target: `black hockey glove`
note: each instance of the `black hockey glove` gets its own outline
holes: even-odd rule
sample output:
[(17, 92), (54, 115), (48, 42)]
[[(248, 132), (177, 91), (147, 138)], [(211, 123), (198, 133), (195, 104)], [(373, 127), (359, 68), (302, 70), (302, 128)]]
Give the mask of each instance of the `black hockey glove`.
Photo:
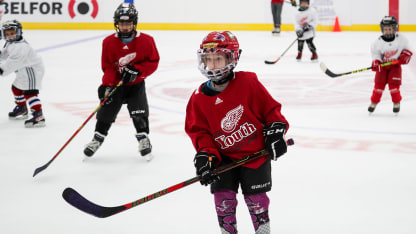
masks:
[(267, 151), (268, 151), (271, 158), (271, 159), (275, 160), (287, 152), (287, 144), (285, 140), (284, 139), (284, 135), (287, 127), (286, 123), (282, 122), (275, 122), (268, 126), (267, 126), (263, 129), (263, 133), (265, 138), (265, 147)]
[(304, 26), (303, 25), (303, 30), (304, 32), (308, 31), (312, 29), (312, 26), (308, 24)]
[(123, 84), (128, 84), (126, 83), (134, 82), (136, 79), (139, 74), (140, 76), (140, 72), (137, 69), (130, 65), (129, 65), (125, 67), (124, 68), (122, 72), (121, 77)]
[(0, 75), (3, 75), (3, 71), (4, 72), (0, 67)]
[(296, 30), (296, 34), (298, 37), (299, 38), (303, 36), (304, 31), (300, 29), (298, 30)]
[(291, 0), (291, 2), (292, 6), (296, 7), (297, 5), (296, 1), (295, 0)]
[(216, 156), (203, 151), (199, 151), (195, 156), (194, 161), (194, 165), (196, 169), (196, 174), (200, 176), (201, 176), (200, 184), (201, 182), (201, 184), (206, 186), (213, 183), (217, 182), (219, 179), (219, 177), (213, 173), (213, 169), (214, 165), (218, 160)]
[[(98, 96), (101, 102), (106, 98), (111, 91), (113, 87), (105, 86), (99, 86), (98, 91)], [(105, 103), (106, 104), (108, 104), (112, 102), (113, 101), (112, 97), (109, 97)]]

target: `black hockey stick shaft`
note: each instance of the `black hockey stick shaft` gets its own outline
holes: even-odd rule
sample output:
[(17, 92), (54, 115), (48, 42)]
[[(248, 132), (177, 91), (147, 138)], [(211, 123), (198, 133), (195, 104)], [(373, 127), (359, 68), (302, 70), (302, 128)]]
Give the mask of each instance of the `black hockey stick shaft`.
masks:
[(278, 62), (285, 54), (295, 43), (298, 39), (297, 37), (289, 46), (276, 60), (272, 61), (265, 60), (265, 63), (268, 64), (274, 64)]
[[(353, 74), (369, 70), (373, 69), (372, 65), (371, 67), (370, 67), (359, 69), (353, 71), (342, 73), (334, 73), (330, 70), (328, 69), (324, 63), (321, 63), (320, 66), (322, 71), (326, 72), (324, 73), (326, 74), (332, 78), (334, 78), (351, 74)], [(381, 67), (384, 67), (398, 64), (400, 62), (396, 60), (394, 61), (388, 62), (380, 64)]]
[(66, 142), (52, 158), (44, 165), (35, 169), (33, 176), (34, 177), (39, 173), (46, 169), (58, 156), (64, 149), (73, 139), (82, 129), (87, 123), (95, 114), (105, 103), (108, 99), (108, 98), (112, 96), (117, 89), (118, 87), (122, 85), (122, 81), (120, 81), (109, 93), (101, 102), (97, 107), (88, 117), (82, 124)]
[[(62, 195), (64, 200), (76, 208), (84, 212), (99, 218), (105, 218), (127, 210), (152, 200), (165, 195), (172, 192), (180, 189), (197, 182), (201, 180), (201, 176), (197, 176), (192, 178), (144, 197), (132, 202), (123, 205), (112, 207), (107, 207), (98, 205), (88, 200), (72, 188), (69, 187), (64, 190)], [(226, 165), (220, 167), (214, 170), (214, 174), (218, 175), (222, 173), (267, 155), (267, 150), (262, 150), (244, 158)], [(289, 146), (294, 144), (293, 138), (286, 141)]]

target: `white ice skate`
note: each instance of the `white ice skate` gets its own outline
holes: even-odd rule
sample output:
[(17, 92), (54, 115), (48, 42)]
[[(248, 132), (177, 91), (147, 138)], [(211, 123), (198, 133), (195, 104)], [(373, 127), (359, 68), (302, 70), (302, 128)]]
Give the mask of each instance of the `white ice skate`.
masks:
[(141, 155), (148, 161), (150, 161), (153, 159), (153, 155), (151, 154), (152, 146), (149, 139), (148, 134), (144, 132), (140, 133), (137, 133), (136, 136), (137, 139), (139, 144), (138, 150)]
[[(94, 136), (91, 142), (90, 142), (85, 146), (84, 151), (85, 156), (90, 157), (94, 156), (93, 155), (98, 149), (102, 144), (106, 136), (98, 132), (95, 132)], [(85, 159), (84, 157), (84, 159), (83, 162)]]

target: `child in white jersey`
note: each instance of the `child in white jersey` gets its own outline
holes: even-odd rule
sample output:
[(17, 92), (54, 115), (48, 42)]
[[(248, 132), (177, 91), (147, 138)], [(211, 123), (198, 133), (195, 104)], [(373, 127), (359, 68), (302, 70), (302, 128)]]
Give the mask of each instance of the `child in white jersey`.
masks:
[(26, 119), (28, 116), (28, 111), (26, 103), (29, 104), (33, 117), (25, 122), (25, 127), (41, 127), (45, 126), (45, 119), (42, 112), (42, 106), (38, 97), (39, 91), (44, 73), (44, 66), (42, 60), (25, 40), (22, 36), (22, 25), (16, 20), (5, 21), (2, 27), (2, 34), (6, 42), (5, 46), (1, 53), (0, 58), (1, 62), (0, 67), (0, 76), (6, 76), (14, 72), (17, 74), (12, 86), (12, 91), (15, 98), (16, 107), (9, 114), (9, 118), (14, 119)]
[[(373, 58), (372, 69), (376, 72), (375, 77), (375, 85), (371, 99), (371, 103), (367, 110), (371, 113), (375, 111), (376, 106), (380, 101), (381, 97), (386, 85), (388, 84), (393, 104), (393, 112), (397, 114), (400, 110), (400, 102), (402, 98), (400, 93), (400, 89), (402, 77), (402, 73), (401, 64), (408, 64), (411, 58), (412, 54), (408, 41), (403, 35), (397, 33), (398, 25), (396, 18), (393, 16), (385, 16), (382, 20), (380, 24), (382, 35), (371, 45), (372, 60)], [(397, 61), (394, 65), (382, 67), (380, 64), (393, 61)]]
[(301, 59), (305, 40), (308, 46), (308, 47), (312, 53), (311, 61), (315, 61), (319, 58), (316, 52), (316, 48), (313, 42), (315, 35), (315, 29), (317, 25), (318, 21), (318, 15), (315, 9), (309, 7), (309, 0), (300, 0), (298, 12), (295, 16), (295, 30), (298, 37), (298, 54), (296, 58), (299, 62)]

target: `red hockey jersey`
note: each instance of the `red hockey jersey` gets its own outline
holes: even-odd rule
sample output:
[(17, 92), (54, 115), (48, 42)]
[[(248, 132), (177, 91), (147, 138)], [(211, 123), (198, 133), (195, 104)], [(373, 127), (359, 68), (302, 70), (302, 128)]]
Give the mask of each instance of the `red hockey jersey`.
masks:
[[(289, 126), (285, 118), (281, 113), (281, 104), (276, 101), (259, 81), (255, 73), (249, 72), (235, 72), (235, 77), (229, 83), (225, 90), (215, 96), (207, 96), (201, 92), (201, 85), (192, 95), (188, 103), (186, 113), (185, 130), (191, 139), (194, 146), (197, 151), (203, 151), (214, 154), (220, 158), (222, 154), (231, 158), (231, 159), (238, 160), (265, 148), (264, 139), (262, 131), (265, 126), (277, 121), (285, 122)], [(257, 168), (266, 161), (266, 156), (243, 166), (251, 168)]]
[(102, 80), (102, 85), (107, 86), (115, 86), (121, 81), (121, 73), (124, 67), (125, 66), (130, 64), (140, 71), (141, 75), (134, 81), (126, 85), (130, 85), (140, 83), (148, 76), (152, 74), (157, 69), (159, 62), (159, 55), (153, 38), (145, 33), (137, 32), (136, 36), (129, 44), (124, 44), (117, 36), (117, 34), (113, 34), (105, 38), (103, 42), (102, 55), (102, 69), (104, 73)]

